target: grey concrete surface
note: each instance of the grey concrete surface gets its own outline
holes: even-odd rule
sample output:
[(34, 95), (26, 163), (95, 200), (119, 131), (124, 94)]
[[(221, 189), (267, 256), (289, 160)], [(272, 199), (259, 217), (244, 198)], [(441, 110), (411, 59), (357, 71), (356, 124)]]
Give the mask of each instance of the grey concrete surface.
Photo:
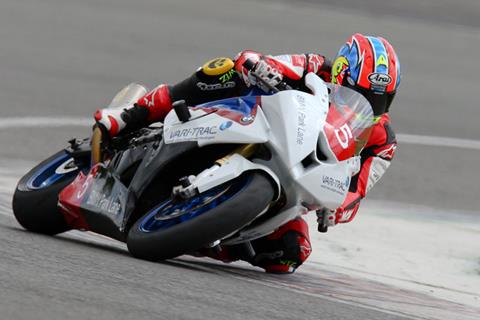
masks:
[[(265, 275), (259, 271), (247, 270), (232, 266), (225, 266), (207, 262), (188, 263), (182, 258), (157, 264), (133, 259), (126, 251), (114, 246), (66, 237), (49, 237), (28, 233), (15, 226), (12, 219), (0, 215), (1, 244), (0, 281), (0, 310), (2, 319), (169, 319), (342, 319), (401, 320), (410, 318), (378, 311), (367, 308), (326, 299), (282, 285), (274, 276)], [(327, 296), (330, 291), (323, 289)]]
[[(476, 28), (480, 27), (480, 22), (478, 18), (480, 11), (480, 3), (476, 0), (405, 0), (395, 1), (371, 0), (282, 0), (287, 3), (304, 2), (313, 5), (339, 9), (345, 11), (354, 13), (359, 11), (374, 18), (379, 16), (388, 18), (393, 16), (400, 17), (405, 21), (414, 20), (426, 21), (430, 24), (449, 24), (455, 26), (462, 26)], [(269, 0), (274, 2), (279, 0)]]
[[(382, 35), (391, 40), (401, 58), (403, 78), (400, 90), (391, 112), (395, 131), (404, 133), (480, 140), (478, 92), (478, 53), (480, 49), (478, 2), (436, 0), (383, 2), (374, 0), (356, 1), (252, 1), (122, 0), (82, 1), (43, 0), (2, 0), (0, 6), (0, 117), (37, 116), (86, 116), (107, 103), (119, 88), (135, 80), (152, 87), (161, 82), (179, 82), (207, 59), (220, 55), (231, 56), (245, 48), (274, 53), (297, 52), (321, 52), (331, 57), (352, 32)], [(0, 218), (1, 238), (0, 313), (9, 319), (66, 318), (70, 319), (157, 318), (173, 319), (228, 318), (387, 319), (387, 315), (357, 306), (339, 306), (329, 301), (284, 291), (170, 264), (154, 265), (133, 260), (121, 253), (70, 241), (39, 237), (12, 229), (12, 221)], [(387, 175), (371, 193), (372, 198), (422, 204), (442, 208), (476, 210), (480, 176), (476, 166), (480, 152), (436, 147), (400, 145), (397, 157)], [(17, 160), (38, 161), (61, 148), (68, 137), (88, 134), (88, 128), (0, 129), (0, 158), (13, 162)]]

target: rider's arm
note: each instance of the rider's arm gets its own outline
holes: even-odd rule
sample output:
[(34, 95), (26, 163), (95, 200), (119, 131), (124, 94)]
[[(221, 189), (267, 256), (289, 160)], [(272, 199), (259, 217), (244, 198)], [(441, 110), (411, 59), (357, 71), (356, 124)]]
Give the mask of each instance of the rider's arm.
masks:
[[(274, 86), (280, 81), (284, 81), (293, 88), (304, 89), (304, 78), (307, 73), (313, 72), (320, 76), (325, 81), (329, 82), (331, 78), (331, 62), (323, 56), (318, 54), (293, 54), (272, 56), (249, 50), (246, 50), (239, 53), (235, 58), (235, 68), (247, 86), (255, 84), (255, 78), (251, 76), (250, 71), (243, 66), (247, 59), (254, 63), (260, 65), (261, 70), (268, 70), (264, 73), (270, 72), (273, 75), (279, 74), (281, 78), (276, 81), (277, 77), (273, 77), (273, 83), (270, 84)], [(268, 79), (268, 75), (264, 76)]]
[(359, 208), (361, 199), (365, 197), (367, 193), (380, 179), (388, 168), (394, 155), (397, 144), (395, 135), (390, 125), (390, 119), (388, 114), (384, 114), (378, 123), (374, 127), (368, 142), (361, 154), (361, 169), (358, 174), (353, 177), (347, 197), (341, 207), (336, 210), (336, 223), (343, 223), (350, 222), (355, 216)]

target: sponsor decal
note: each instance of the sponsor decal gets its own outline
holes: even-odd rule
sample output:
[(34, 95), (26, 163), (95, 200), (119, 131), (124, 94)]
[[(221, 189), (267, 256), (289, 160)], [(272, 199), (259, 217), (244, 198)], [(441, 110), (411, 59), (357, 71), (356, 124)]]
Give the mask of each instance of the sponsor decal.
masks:
[(90, 205), (100, 209), (101, 211), (106, 212), (113, 215), (118, 215), (121, 211), (121, 204), (119, 199), (114, 199), (116, 200), (111, 199), (105, 194), (96, 190), (92, 190), (92, 191), (89, 195), (86, 205)]
[(381, 54), (377, 60), (376, 62), (376, 66), (374, 67), (378, 68), (377, 67), (382, 65), (383, 66), (387, 67), (388, 69), (388, 61), (386, 57), (382, 54)]
[(232, 126), (233, 122), (232, 121), (228, 121), (223, 123), (219, 126), (220, 131), (221, 130), (222, 131), (226, 130)]
[(234, 69), (232, 69), (230, 70), (221, 76), (219, 77), (219, 81), (222, 81), (220, 82), (225, 83), (231, 80), (236, 72)]
[(203, 65), (202, 69), (205, 74), (212, 76), (217, 76), (227, 72), (228, 71), (234, 67), (234, 62), (229, 58), (224, 57), (220, 57), (209, 61)]
[(170, 134), (169, 138), (172, 139), (193, 138), (198, 139), (213, 139), (216, 134), (217, 134), (218, 130), (217, 126), (199, 126), (201, 127), (187, 128), (174, 130), (170, 132)]
[[(339, 143), (343, 149), (347, 149), (350, 143), (350, 140), (353, 139), (353, 135), (351, 130), (347, 123), (345, 124), (340, 127), (340, 129), (335, 129), (334, 132), (337, 139)], [(343, 138), (341, 136), (340, 138), (340, 133), (342, 134)]]
[(325, 176), (322, 176), (322, 185), (321, 187), (328, 190), (336, 193), (342, 195), (344, 195), (346, 191), (347, 186), (349, 185), (346, 183), (350, 181), (348, 180), (344, 182), (339, 179), (327, 176), (323, 175)]
[(352, 216), (355, 211), (355, 209), (348, 209), (350, 210), (346, 210), (341, 213), (341, 217), (339, 219), (340, 222), (345, 222), (349, 220)]
[(296, 140), (297, 144), (302, 145), (303, 145), (304, 141), (304, 138), (306, 130), (306, 122), (305, 124), (306, 115), (305, 111), (306, 105), (305, 97), (297, 94), (296, 98), (299, 104), (298, 112), (297, 117), (297, 135)]
[(76, 194), (76, 198), (79, 200), (81, 200), (85, 195), (89, 187), (93, 181), (94, 176), (96, 171), (95, 172), (93, 168), (90, 173), (87, 177)]
[(311, 72), (318, 73), (324, 63), (324, 58), (316, 54), (312, 54), (308, 55), (308, 64), (309, 70), (307, 71)]
[(301, 112), (298, 113), (297, 122), (298, 120), (297, 127), (297, 135), (296, 140), (297, 144), (302, 145), (303, 145), (304, 141), (304, 137), (306, 129), (304, 128), (306, 127), (305, 120), (306, 116), (305, 113)]
[(368, 77), (369, 82), (373, 85), (378, 86), (385, 86), (389, 85), (392, 81), (392, 79), (388, 74), (380, 73), (371, 73)]
[(230, 82), (212, 84), (208, 84), (203, 82), (198, 82), (197, 85), (198, 88), (203, 91), (212, 91), (216, 90), (227, 89), (235, 87), (236, 83), (232, 81), (228, 81)]
[(395, 151), (397, 147), (396, 145), (391, 145), (390, 147), (378, 153), (377, 152), (377, 156), (385, 159), (390, 160), (393, 158)]
[(297, 264), (295, 261), (291, 260), (280, 260), (280, 264), (283, 265), (290, 267), (295, 268)]

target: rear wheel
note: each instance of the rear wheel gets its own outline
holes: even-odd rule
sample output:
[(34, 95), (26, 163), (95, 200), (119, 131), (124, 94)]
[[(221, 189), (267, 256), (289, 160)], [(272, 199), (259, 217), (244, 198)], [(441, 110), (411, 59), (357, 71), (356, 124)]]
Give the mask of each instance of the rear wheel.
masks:
[(132, 255), (138, 258), (156, 261), (175, 257), (203, 247), (230, 234), (250, 222), (268, 207), (274, 196), (274, 189), (269, 179), (260, 173), (249, 172), (238, 178), (204, 192), (189, 199), (175, 202), (170, 198), (141, 217), (130, 229), (127, 240), (128, 248)]
[(12, 204), (14, 214), (18, 222), (27, 230), (40, 233), (52, 235), (70, 230), (57, 206), (58, 198), (58, 193), (65, 187), (72, 182), (79, 172), (79, 168), (76, 166), (72, 157), (62, 150), (44, 161), (31, 170), (24, 176), (20, 180), (15, 191)]

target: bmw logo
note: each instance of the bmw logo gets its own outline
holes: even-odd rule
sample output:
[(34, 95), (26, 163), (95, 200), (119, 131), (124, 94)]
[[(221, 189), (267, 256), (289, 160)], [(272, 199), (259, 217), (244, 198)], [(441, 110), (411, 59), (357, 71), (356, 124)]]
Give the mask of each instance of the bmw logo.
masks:
[(219, 128), (222, 132), (223, 131), (231, 127), (233, 123), (231, 122), (233, 121), (228, 121), (223, 123), (219, 126)]

